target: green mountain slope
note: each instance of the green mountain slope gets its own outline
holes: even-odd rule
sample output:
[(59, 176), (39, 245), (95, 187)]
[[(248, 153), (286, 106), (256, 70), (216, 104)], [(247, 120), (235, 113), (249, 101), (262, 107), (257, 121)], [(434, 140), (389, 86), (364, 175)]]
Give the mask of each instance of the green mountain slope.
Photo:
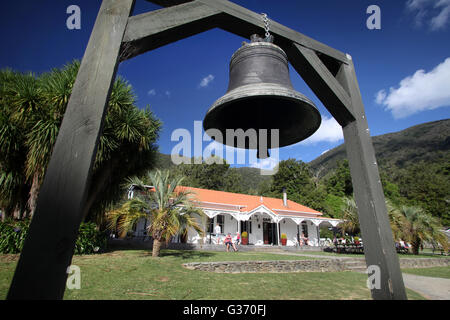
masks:
[[(389, 170), (401, 169), (421, 161), (433, 163), (450, 160), (450, 119), (437, 121), (430, 122), (414, 126), (401, 131), (372, 137), (378, 163), (381, 168)], [(321, 177), (337, 166), (337, 160), (347, 159), (345, 144), (343, 144), (327, 152), (309, 163), (313, 170), (317, 170), (322, 167)]]

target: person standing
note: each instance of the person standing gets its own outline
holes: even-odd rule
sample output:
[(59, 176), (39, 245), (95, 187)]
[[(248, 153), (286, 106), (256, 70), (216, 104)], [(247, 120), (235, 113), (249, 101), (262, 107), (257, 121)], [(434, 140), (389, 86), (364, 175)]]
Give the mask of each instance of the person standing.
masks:
[(217, 244), (220, 244), (220, 240), (221, 228), (219, 224), (217, 223), (214, 230), (215, 232), (215, 234), (217, 238)]

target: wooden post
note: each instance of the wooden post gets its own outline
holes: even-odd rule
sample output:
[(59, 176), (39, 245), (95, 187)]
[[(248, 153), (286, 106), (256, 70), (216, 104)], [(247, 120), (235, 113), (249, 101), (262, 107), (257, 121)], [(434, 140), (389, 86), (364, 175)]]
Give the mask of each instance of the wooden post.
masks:
[(316, 227), (316, 229), (318, 242), (317, 243), (320, 248), (320, 228), (318, 224)]
[(364, 250), (367, 266), (378, 266), (381, 274), (373, 276), (379, 276), (381, 286), (372, 288), (371, 292), (374, 299), (390, 300), (395, 299), (407, 299), (398, 257), (395, 248), (384, 196), (372, 142), (353, 63), (349, 55), (349, 64), (343, 64), (336, 77), (341, 84), (350, 94), (352, 105), (348, 106), (355, 116), (356, 120), (346, 125), (343, 129), (356, 203), (358, 208), (358, 214), (364, 246)]
[(280, 227), (280, 223), (281, 222), (277, 221), (277, 245), (280, 246), (281, 246), (280, 239), (280, 234), (281, 232)]
[(90, 183), (91, 173), (96, 154), (99, 139), (112, 85), (115, 77), (120, 49), (127, 22), (134, 5), (134, 0), (104, 0), (100, 9), (72, 91), (60, 130), (39, 195), (35, 214), (32, 220), (27, 238), (14, 275), (7, 298), (12, 299), (62, 299), (66, 285), (67, 269), (70, 265)]

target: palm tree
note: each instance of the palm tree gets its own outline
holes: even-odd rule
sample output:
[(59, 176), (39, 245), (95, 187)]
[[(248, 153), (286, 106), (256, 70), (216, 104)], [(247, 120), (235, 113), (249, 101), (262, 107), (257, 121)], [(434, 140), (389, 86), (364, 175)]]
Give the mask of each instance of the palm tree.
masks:
[(152, 257), (159, 257), (162, 242), (168, 243), (173, 236), (180, 235), (185, 236), (189, 228), (192, 228), (202, 236), (204, 232), (198, 220), (194, 215), (198, 215), (201, 220), (203, 214), (202, 210), (194, 207), (191, 197), (192, 193), (185, 188), (181, 187), (182, 177), (170, 178), (170, 174), (168, 170), (162, 171), (157, 170), (154, 172), (148, 172), (146, 179), (154, 188), (149, 188), (144, 181), (136, 177), (129, 179), (127, 184), (141, 191), (132, 199), (126, 201), (117, 209), (109, 212), (108, 217), (110, 229), (115, 229), (121, 232), (128, 232), (135, 226), (140, 219), (148, 219), (150, 223), (147, 228), (153, 239), (153, 244)]
[(354, 233), (359, 230), (360, 226), (359, 223), (359, 219), (357, 206), (355, 201), (353, 198), (345, 197), (344, 198), (344, 204), (342, 208), (342, 219), (345, 220), (341, 223), (341, 227), (344, 234), (347, 231)]
[[(344, 231), (349, 231), (353, 233), (360, 229), (359, 219), (357, 206), (354, 198), (344, 197), (344, 204), (342, 208), (342, 219), (345, 221), (340, 225)], [(405, 223), (405, 218), (392, 203), (388, 200), (386, 200), (386, 204), (391, 227), (394, 239), (401, 239), (403, 236), (403, 230)]]
[(404, 230), (403, 230), (406, 223), (405, 218), (398, 209), (390, 200), (386, 200), (386, 204), (390, 223), (394, 239), (396, 242), (400, 240), (404, 237)]
[(441, 231), (442, 227), (438, 220), (438, 219), (423, 211), (421, 208), (412, 206), (402, 206), (397, 209), (400, 215), (404, 217), (404, 224), (402, 230), (403, 237), (407, 242), (411, 243), (413, 253), (418, 256), (420, 247), (426, 242), (429, 242), (433, 244), (439, 243), (447, 252), (449, 244), (446, 235)]
[(29, 119), (30, 127), (26, 135), (26, 139), (25, 143), (28, 149), (25, 170), (26, 177), (31, 184), (28, 202), (28, 207), (30, 211), (30, 217), (34, 214), (38, 195), (50, 158), (54, 144), (55, 144), (63, 117), (79, 67), (79, 62), (75, 61), (59, 69), (55, 69), (41, 75), (38, 80), (41, 100), (39, 108), (34, 112), (29, 114)]
[[(32, 215), (35, 209), (38, 195), (70, 96), (80, 64), (78, 61), (74, 61), (59, 69), (54, 69), (37, 77), (30, 73), (24, 74), (8, 70), (0, 70), (0, 208), (10, 216), (20, 218), (28, 213)], [(109, 102), (104, 127), (94, 165), (92, 181), (89, 192), (84, 216), (91, 220), (101, 221), (106, 207), (120, 199), (121, 190), (120, 185), (127, 176), (140, 175), (153, 167), (156, 151), (155, 141), (157, 140), (161, 123), (148, 108), (141, 110), (135, 106), (136, 98), (130, 85), (120, 77), (114, 82)]]
[(37, 111), (41, 102), (40, 91), (38, 82), (32, 73), (23, 74), (6, 69), (0, 72), (0, 205), (3, 212), (2, 217), (15, 217), (20, 219), (26, 213), (26, 205), (27, 195), (29, 188), (25, 173), (25, 163), (28, 150), (25, 144), (26, 138), (26, 134), (30, 127), (30, 115)]

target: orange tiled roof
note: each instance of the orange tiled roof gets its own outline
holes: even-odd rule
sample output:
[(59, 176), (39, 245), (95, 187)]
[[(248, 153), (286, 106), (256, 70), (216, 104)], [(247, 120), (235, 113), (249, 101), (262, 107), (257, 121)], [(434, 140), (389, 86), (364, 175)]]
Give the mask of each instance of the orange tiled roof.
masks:
[[(192, 200), (201, 202), (203, 206), (208, 206), (209, 203), (212, 206), (219, 205), (234, 206), (234, 210), (238, 210), (242, 212), (248, 212), (262, 205), (263, 205), (275, 213), (282, 214), (303, 213), (315, 215), (322, 215), (322, 213), (302, 205), (290, 200), (287, 200), (287, 208), (283, 204), (283, 200), (277, 198), (265, 197), (227, 192), (205, 189), (189, 187), (182, 187), (192, 192), (193, 194)], [(284, 211), (282, 212), (276, 212), (278, 211)]]

